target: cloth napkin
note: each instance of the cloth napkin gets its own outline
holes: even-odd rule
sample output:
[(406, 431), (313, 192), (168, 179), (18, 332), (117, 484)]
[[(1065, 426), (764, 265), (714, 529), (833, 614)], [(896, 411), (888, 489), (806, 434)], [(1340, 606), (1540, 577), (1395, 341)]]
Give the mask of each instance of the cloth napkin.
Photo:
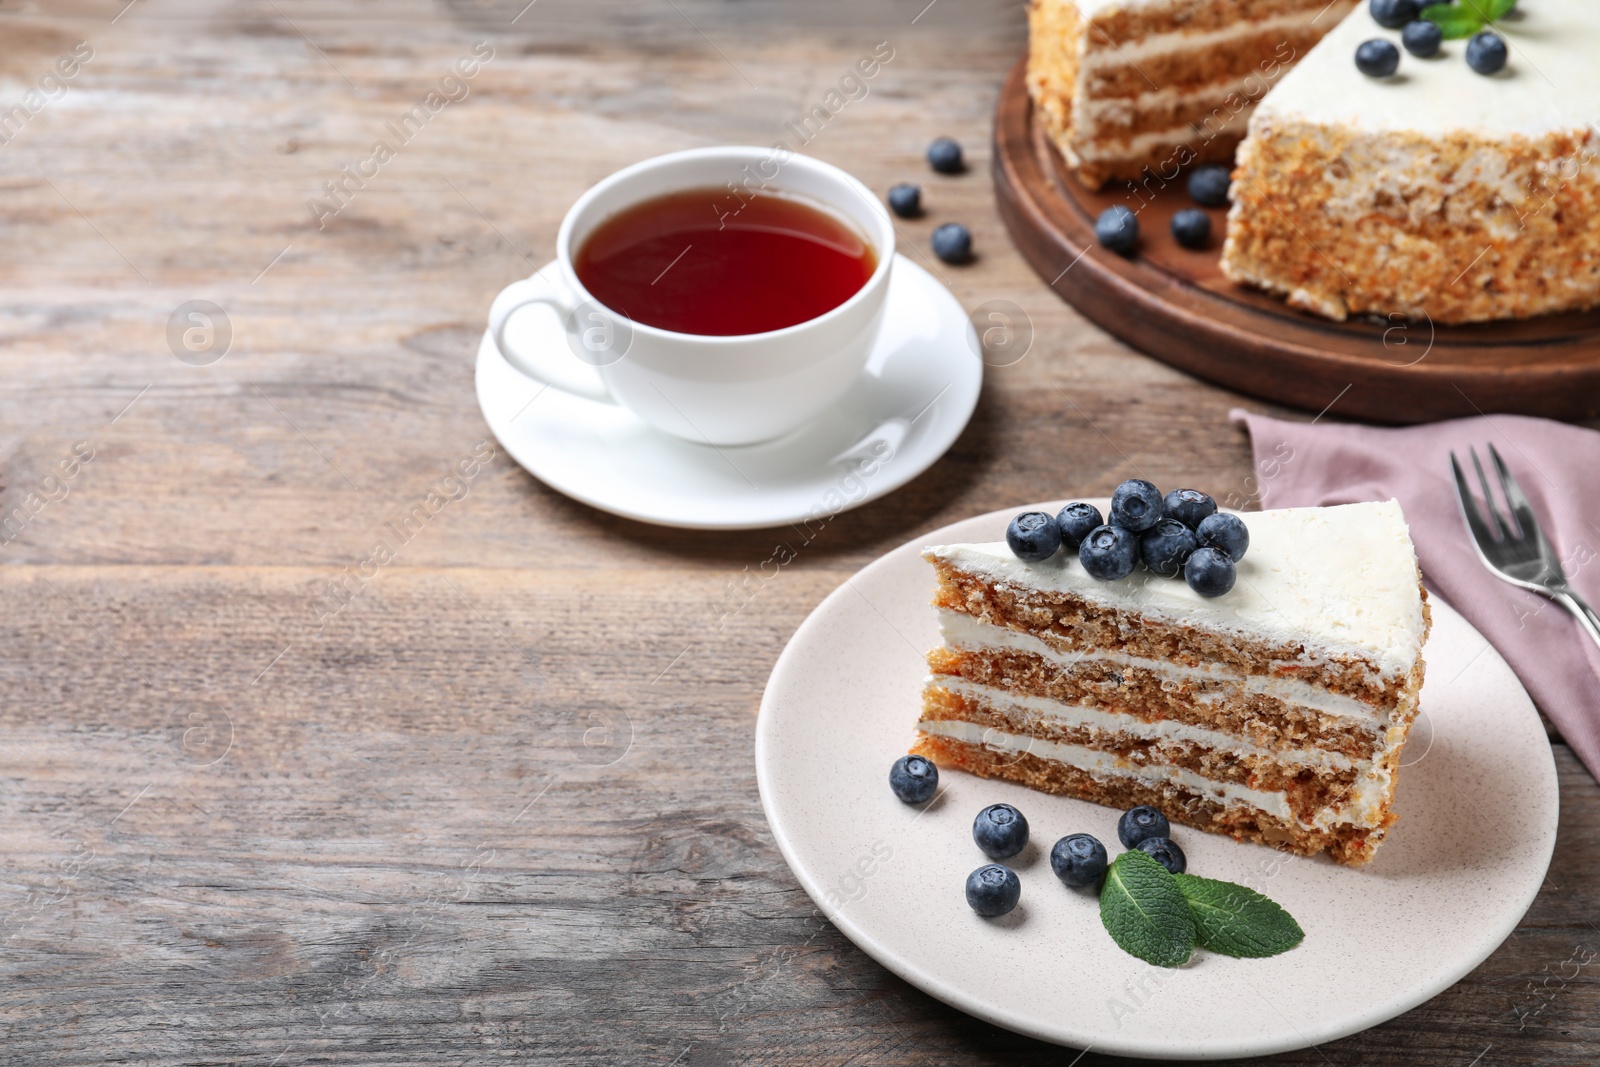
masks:
[(1573, 587), (1592, 605), (1600, 603), (1600, 432), (1546, 420), (1508, 415), (1485, 416), (1396, 429), (1283, 421), (1234, 409), (1229, 417), (1250, 433), (1262, 508), (1322, 506), (1395, 498), (1402, 504), (1427, 585), (1474, 625), (1503, 656), (1538, 705), (1591, 773), (1600, 779), (1600, 653), (1578, 623), (1562, 606), (1497, 579), (1477, 559), (1459, 507), (1448, 455), (1454, 449), (1476, 494), (1482, 495), (1467, 450), (1475, 445), (1504, 514), (1504, 503), (1485, 446), (1492, 442), (1525, 492)]

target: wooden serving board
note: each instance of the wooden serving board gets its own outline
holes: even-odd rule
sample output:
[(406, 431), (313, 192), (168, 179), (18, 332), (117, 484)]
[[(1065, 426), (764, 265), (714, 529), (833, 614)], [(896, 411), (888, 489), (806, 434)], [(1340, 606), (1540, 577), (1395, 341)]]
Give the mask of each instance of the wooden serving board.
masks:
[[(1117, 182), (1098, 194), (1089, 191), (1070, 173), (1034, 116), (1024, 77), (1025, 59), (1012, 69), (1000, 96), (994, 123), (994, 174), (999, 210), (1020, 250), (1040, 276), (1090, 320), (1143, 352), (1193, 374), (1246, 393), (1300, 408), (1389, 423), (1413, 423), (1496, 411), (1578, 420), (1600, 417), (1600, 310), (1464, 326), (1365, 319), (1336, 323), (1297, 311), (1271, 295), (1234, 284), (1222, 275), (1219, 264), (1227, 209), (1208, 209), (1213, 225), (1210, 247), (1195, 252), (1180, 247), (1169, 233), (1173, 213), (1194, 204), (1182, 175), (1152, 196)], [(1127, 259), (1098, 245), (1092, 226), (1099, 212), (1119, 202), (1139, 211), (1140, 245)]]

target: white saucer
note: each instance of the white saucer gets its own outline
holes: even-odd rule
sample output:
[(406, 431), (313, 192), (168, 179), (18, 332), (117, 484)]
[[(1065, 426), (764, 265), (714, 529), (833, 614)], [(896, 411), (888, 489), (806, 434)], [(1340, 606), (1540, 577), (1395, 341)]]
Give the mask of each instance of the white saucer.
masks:
[[(827, 598), (798, 629), (772, 671), (756, 726), (756, 777), (774, 838), (797, 878), (829, 921), (881, 964), (933, 996), (990, 1022), (1041, 1039), (1112, 1055), (1195, 1060), (1271, 1054), (1323, 1043), (1390, 1019), (1445, 990), (1489, 956), (1512, 933), (1541, 887), (1555, 842), (1559, 791), (1550, 746), (1531, 701), (1504, 661), (1461, 616), (1435, 597), (1420, 715), (1404, 754), (1396, 798), (1399, 821), (1369, 867), (1354, 870), (1176, 826), (1192, 873), (1250, 885), (1284, 905), (1307, 933), (1301, 946), (1270, 959), (1232, 959), (1202, 951), (1178, 970), (1155, 969), (1117, 948), (1101, 925), (1094, 897), (1063, 888), (1050, 871), (1048, 849), (1066, 833), (1091, 832), (1116, 851), (1116, 810), (952, 771), (940, 774), (941, 795), (924, 808), (901, 804), (888, 788), (888, 768), (912, 743), (928, 649), (939, 645), (931, 567), (919, 557), (922, 545), (999, 539), (1012, 515), (1032, 506), (977, 517), (927, 534), (868, 565)], [(987, 921), (974, 915), (962, 895), (965, 876), (986, 861), (970, 840), (972, 818), (984, 805), (1013, 803), (1031, 822), (1032, 840), (1013, 864), (1022, 882), (1022, 903), (1006, 920)]]
[[(881, 334), (858, 383), (837, 407), (806, 427), (777, 440), (756, 445), (719, 448), (681, 440), (651, 429), (623, 408), (538, 385), (510, 368), (486, 334), (480, 345), (476, 368), (476, 395), (492, 432), (518, 464), (551, 487), (603, 511), (654, 524), (696, 529), (747, 529), (774, 526), (837, 513), (883, 496), (923, 472), (943, 455), (967, 424), (981, 389), (983, 363), (974, 329), (958, 300), (924, 269), (897, 254)], [(507, 329), (509, 342), (527, 347), (567, 344), (554, 312), (537, 306), (515, 315)]]

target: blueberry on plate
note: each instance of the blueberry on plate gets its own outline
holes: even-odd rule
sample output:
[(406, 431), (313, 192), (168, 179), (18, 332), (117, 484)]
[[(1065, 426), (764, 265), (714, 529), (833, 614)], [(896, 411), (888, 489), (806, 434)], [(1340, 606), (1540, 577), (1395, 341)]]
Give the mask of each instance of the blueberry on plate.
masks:
[(904, 218), (917, 217), (921, 213), (920, 194), (920, 187), (912, 183), (899, 183), (890, 188), (887, 195), (888, 205), (897, 216)]
[(1395, 29), (1401, 28), (1419, 17), (1420, 9), (1417, 0), (1370, 0), (1369, 10), (1374, 20), (1386, 28)]
[(1234, 562), (1225, 551), (1212, 547), (1201, 547), (1190, 555), (1183, 568), (1184, 578), (1189, 587), (1201, 596), (1212, 598), (1224, 595), (1232, 589), (1236, 580), (1236, 568)]
[(889, 777), (891, 788), (897, 798), (908, 804), (920, 804), (930, 799), (936, 792), (938, 785), (938, 770), (934, 763), (922, 756), (908, 755), (900, 758), (892, 765)]
[(1121, 527), (1107, 524), (1096, 528), (1079, 545), (1079, 559), (1090, 576), (1102, 581), (1114, 581), (1128, 576), (1136, 567), (1139, 556), (1139, 535)]
[(944, 262), (952, 264), (963, 264), (971, 259), (972, 240), (970, 232), (965, 226), (958, 223), (945, 223), (935, 229), (931, 237), (931, 245), (935, 255)]
[(1466, 49), (1466, 60), (1471, 69), (1483, 75), (1489, 75), (1497, 72), (1504, 67), (1507, 59), (1507, 46), (1504, 39), (1489, 30), (1477, 34), (1469, 40)]
[(1203, 520), (1216, 512), (1217, 506), (1213, 498), (1201, 491), (1190, 489), (1178, 489), (1168, 493), (1164, 499), (1164, 506), (1168, 517), (1174, 518), (1193, 529), (1197, 529)]
[(950, 137), (940, 137), (931, 143), (926, 154), (927, 161), (934, 171), (944, 174), (960, 174), (964, 169), (963, 153), (960, 144)]
[(1013, 806), (1006, 804), (994, 804), (980, 811), (973, 824), (973, 839), (982, 852), (992, 859), (1004, 859), (1015, 855), (1023, 849), (1028, 842), (1029, 828), (1026, 818)]
[(1439, 53), (1443, 38), (1442, 30), (1437, 23), (1419, 19), (1406, 24), (1402, 31), (1402, 43), (1406, 51), (1420, 58), (1431, 58)]
[(1394, 74), (1398, 68), (1400, 57), (1399, 51), (1391, 42), (1381, 39), (1371, 39), (1361, 44), (1356, 51), (1355, 63), (1362, 74), (1375, 78), (1389, 77)]
[(1125, 847), (1132, 848), (1147, 838), (1167, 838), (1170, 833), (1170, 825), (1168, 819), (1156, 808), (1146, 805), (1141, 805), (1130, 809), (1123, 813), (1118, 823), (1118, 838)]
[(1083, 540), (1096, 528), (1105, 523), (1099, 510), (1092, 505), (1082, 502), (1072, 502), (1062, 508), (1057, 517), (1057, 523), (1061, 530), (1063, 545), (1073, 551), (1077, 551)]
[(1196, 528), (1200, 545), (1218, 548), (1228, 555), (1232, 561), (1237, 562), (1243, 559), (1249, 546), (1249, 531), (1244, 522), (1235, 515), (1227, 513), (1217, 513), (1204, 518)]
[(1110, 524), (1138, 533), (1150, 529), (1165, 515), (1164, 501), (1159, 489), (1152, 483), (1143, 479), (1129, 479), (1119, 484), (1112, 496), (1109, 519)]
[(1140, 841), (1135, 847), (1149, 855), (1173, 874), (1183, 874), (1186, 869), (1186, 858), (1180, 847), (1167, 837), (1150, 837)]
[(1061, 838), (1052, 848), (1050, 858), (1052, 868), (1059, 880), (1069, 887), (1079, 888), (1095, 884), (1106, 873), (1109, 863), (1107, 850), (1099, 840), (1089, 834), (1079, 833)]
[(1095, 224), (1096, 237), (1103, 246), (1121, 255), (1132, 255), (1138, 239), (1138, 221), (1134, 213), (1124, 205), (1115, 205), (1102, 212), (1098, 217)]
[(1197, 202), (1208, 207), (1219, 207), (1227, 205), (1231, 178), (1229, 167), (1218, 164), (1206, 164), (1194, 169), (1189, 176), (1187, 186), (1189, 194)]
[(1040, 562), (1054, 556), (1062, 544), (1062, 534), (1056, 519), (1043, 512), (1027, 512), (1019, 515), (1011, 521), (1006, 532), (1006, 540), (1013, 553), (1024, 562)]
[(967, 902), (974, 912), (983, 917), (997, 917), (1011, 912), (1020, 900), (1021, 888), (1018, 876), (1006, 867), (995, 864), (989, 864), (974, 870), (967, 878), (965, 888)]
[(1173, 578), (1180, 574), (1186, 561), (1198, 546), (1197, 535), (1187, 525), (1175, 519), (1164, 518), (1140, 537), (1140, 548), (1141, 558), (1150, 570), (1163, 577)]
[(1175, 213), (1171, 222), (1171, 233), (1178, 244), (1185, 248), (1195, 250), (1204, 248), (1209, 241), (1211, 230), (1210, 216), (1203, 210), (1198, 208), (1186, 208)]

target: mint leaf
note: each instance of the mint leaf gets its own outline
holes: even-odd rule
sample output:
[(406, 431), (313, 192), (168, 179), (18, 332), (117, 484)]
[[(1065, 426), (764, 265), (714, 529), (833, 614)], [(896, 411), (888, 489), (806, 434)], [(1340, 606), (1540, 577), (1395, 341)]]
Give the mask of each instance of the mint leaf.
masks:
[[(1485, 22), (1484, 12), (1473, 6), (1473, 0), (1468, 0), (1467, 4), (1438, 3), (1422, 8), (1421, 17), (1438, 25), (1445, 39), (1459, 39), (1472, 36), (1482, 28)], [(1485, 4), (1492, 0), (1480, 0)]]
[(1475, 0), (1483, 10), (1487, 21), (1493, 21), (1503, 18), (1515, 8), (1518, 0)]
[(1102, 922), (1110, 936), (1125, 951), (1155, 966), (1176, 967), (1188, 961), (1196, 942), (1195, 922), (1173, 875), (1147, 854), (1136, 849), (1121, 853), (1108, 870), (1100, 895), (1100, 910)]
[(1304, 939), (1304, 932), (1286, 910), (1267, 897), (1242, 885), (1180, 873), (1174, 880), (1192, 915), (1199, 945), (1211, 951), (1237, 958), (1258, 958), (1276, 955), (1298, 945)]

